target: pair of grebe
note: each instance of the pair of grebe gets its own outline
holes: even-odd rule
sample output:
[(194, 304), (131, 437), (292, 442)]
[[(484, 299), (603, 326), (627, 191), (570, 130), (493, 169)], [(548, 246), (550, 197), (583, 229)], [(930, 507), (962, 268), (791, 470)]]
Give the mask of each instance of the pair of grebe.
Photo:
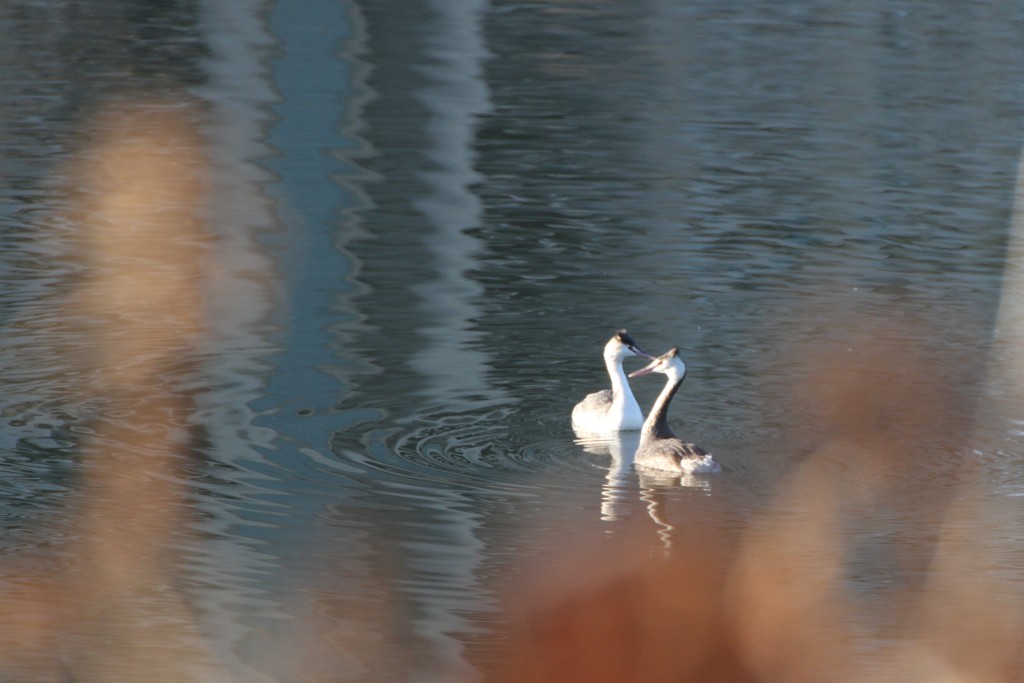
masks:
[[(595, 433), (636, 430), (641, 429), (640, 443), (633, 461), (638, 466), (687, 474), (720, 472), (720, 467), (708, 451), (692, 443), (685, 442), (678, 438), (668, 425), (667, 417), (669, 405), (685, 378), (686, 366), (679, 354), (679, 347), (674, 347), (661, 356), (655, 357), (641, 350), (634, 339), (624, 330), (620, 330), (605, 344), (603, 356), (613, 388), (590, 394), (575, 406), (572, 412), (572, 424), (577, 431)], [(657, 372), (666, 376), (666, 383), (645, 420), (627, 379)], [(650, 360), (649, 365), (626, 376), (622, 366), (622, 361), (632, 355)]]

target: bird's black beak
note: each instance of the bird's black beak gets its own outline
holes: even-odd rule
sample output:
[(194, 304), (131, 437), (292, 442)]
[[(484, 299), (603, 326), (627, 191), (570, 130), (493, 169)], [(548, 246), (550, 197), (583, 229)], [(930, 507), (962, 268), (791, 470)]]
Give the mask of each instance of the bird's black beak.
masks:
[(638, 347), (639, 346), (631, 345), (627, 347), (634, 355), (650, 360), (654, 359), (655, 357), (649, 354)]

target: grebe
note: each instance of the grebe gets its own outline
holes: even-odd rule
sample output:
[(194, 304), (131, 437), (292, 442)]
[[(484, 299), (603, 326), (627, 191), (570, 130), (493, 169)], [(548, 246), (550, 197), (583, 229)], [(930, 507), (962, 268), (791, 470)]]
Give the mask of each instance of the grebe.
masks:
[(572, 424), (575, 431), (589, 433), (599, 433), (640, 429), (644, 421), (644, 416), (630, 388), (628, 380), (622, 368), (622, 361), (628, 356), (637, 356), (652, 359), (651, 355), (641, 350), (626, 330), (622, 328), (604, 346), (603, 357), (611, 382), (612, 388), (590, 394), (577, 404), (572, 411)]
[(630, 374), (631, 378), (656, 372), (666, 375), (667, 380), (642, 427), (640, 444), (634, 458), (634, 465), (655, 469), (671, 471), (684, 474), (721, 472), (721, 468), (709, 452), (697, 445), (680, 440), (669, 427), (667, 417), (669, 404), (685, 378), (686, 366), (680, 356), (678, 347), (674, 347), (667, 352), (656, 358), (647, 366)]

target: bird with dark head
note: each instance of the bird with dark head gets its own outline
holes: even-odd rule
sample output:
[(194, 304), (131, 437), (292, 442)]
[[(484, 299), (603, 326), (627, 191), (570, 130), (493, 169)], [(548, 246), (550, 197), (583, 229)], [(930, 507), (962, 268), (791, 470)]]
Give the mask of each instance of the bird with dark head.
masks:
[(588, 433), (602, 433), (640, 429), (644, 420), (643, 414), (634, 396), (622, 367), (623, 360), (633, 356), (637, 356), (649, 359), (654, 357), (642, 350), (632, 336), (624, 329), (620, 329), (605, 345), (603, 353), (604, 362), (611, 382), (611, 389), (592, 393), (576, 404), (572, 412), (572, 425), (577, 432)]

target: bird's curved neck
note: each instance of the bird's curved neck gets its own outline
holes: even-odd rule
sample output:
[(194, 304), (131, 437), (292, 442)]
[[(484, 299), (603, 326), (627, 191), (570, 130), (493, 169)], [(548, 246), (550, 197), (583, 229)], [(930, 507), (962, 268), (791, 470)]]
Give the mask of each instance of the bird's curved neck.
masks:
[(642, 433), (644, 437), (665, 438), (672, 438), (676, 436), (669, 426), (667, 417), (669, 405), (685, 378), (685, 372), (681, 375), (668, 377), (665, 385), (656, 400), (643, 426)]
[(606, 368), (611, 381), (612, 392), (613, 396), (613, 403), (626, 401), (633, 396), (627, 377), (623, 369), (621, 362), (612, 357), (605, 359)]

